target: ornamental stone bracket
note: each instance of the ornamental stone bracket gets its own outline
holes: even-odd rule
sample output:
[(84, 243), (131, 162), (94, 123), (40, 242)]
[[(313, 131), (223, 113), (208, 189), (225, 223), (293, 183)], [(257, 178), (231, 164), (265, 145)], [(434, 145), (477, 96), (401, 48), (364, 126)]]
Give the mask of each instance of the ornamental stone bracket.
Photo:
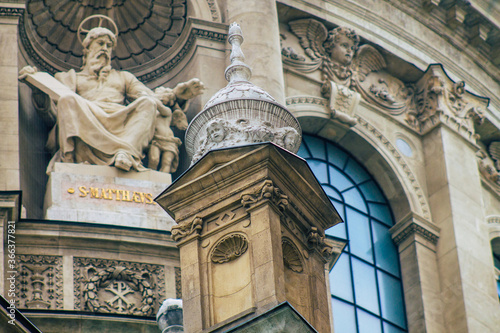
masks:
[(119, 261), (113, 260), (86, 258), (74, 258), (74, 286), (75, 310), (105, 313), (125, 314), (139, 316), (153, 316), (158, 310), (161, 301), (165, 296), (165, 278), (164, 267), (160, 265)]
[(289, 203), (288, 196), (283, 193), (278, 187), (274, 186), (273, 181), (269, 180), (265, 180), (253, 193), (249, 194), (243, 194), (241, 197), (241, 203), (247, 210), (257, 205), (261, 202), (265, 200), (269, 200), (273, 202), (278, 207), (280, 211), (284, 212)]
[(500, 198), (500, 141), (493, 141), (486, 147), (481, 147), (476, 154), (478, 165), (479, 170), (481, 177), (483, 185), (484, 185)]
[(389, 230), (396, 245), (401, 248), (405, 242), (419, 242), (425, 245), (432, 250), (436, 252), (436, 246), (439, 238), (440, 228), (433, 223), (422, 217), (411, 212), (406, 218), (404, 218)]
[(464, 81), (453, 82), (447, 75), (441, 65), (430, 65), (421, 79), (415, 84), (414, 93), (414, 105), (406, 112), (406, 121), (411, 128), (424, 135), (440, 124), (444, 124), (452, 129), (469, 141), (475, 144), (478, 137), (475, 132), (474, 125), (481, 122), (484, 118), (484, 112), (489, 103), (489, 99), (484, 97), (480, 97), (466, 91)]
[(171, 232), (172, 238), (177, 242), (181, 241), (187, 237), (193, 235), (200, 235), (203, 228), (203, 219), (199, 217), (195, 217), (191, 222), (184, 221), (179, 224), (172, 227)]
[(18, 255), (16, 258), (18, 270), (18, 274), (16, 278), (16, 289), (20, 291), (17, 301), (18, 308), (33, 309), (63, 309), (63, 288), (62, 265), (62, 257), (56, 256), (24, 255)]

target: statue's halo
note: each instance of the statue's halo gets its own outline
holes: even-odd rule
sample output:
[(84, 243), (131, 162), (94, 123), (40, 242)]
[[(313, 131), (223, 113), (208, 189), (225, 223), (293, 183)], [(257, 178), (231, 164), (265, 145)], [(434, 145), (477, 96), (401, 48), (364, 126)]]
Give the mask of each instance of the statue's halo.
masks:
[[(77, 36), (80, 43), (83, 46), (82, 34), (88, 34), (93, 28), (102, 27), (104, 20), (109, 21), (114, 30), (115, 31), (112, 31), (115, 36), (115, 38), (117, 38), (119, 33), (117, 26), (113, 20), (109, 17), (104, 15), (98, 14), (94, 15), (92, 15), (83, 20), (80, 24), (77, 31)], [(89, 29), (85, 29), (84, 26), (85, 23), (93, 19), (97, 19), (99, 20), (98, 25), (94, 26), (93, 27)]]

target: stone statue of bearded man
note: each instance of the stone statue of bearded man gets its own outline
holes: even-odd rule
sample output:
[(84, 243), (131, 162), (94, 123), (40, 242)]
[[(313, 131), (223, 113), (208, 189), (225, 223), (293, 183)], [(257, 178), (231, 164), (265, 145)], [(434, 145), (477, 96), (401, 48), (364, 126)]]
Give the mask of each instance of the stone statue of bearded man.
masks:
[[(132, 169), (140, 171), (145, 169), (141, 161), (154, 136), (157, 113), (171, 120), (172, 110), (163, 104), (163, 96), (171, 105), (173, 95), (176, 105), (183, 105), (185, 101), (201, 93), (204, 86), (199, 80), (195, 79), (179, 85), (173, 89), (162, 89), (155, 93), (138, 80), (134, 75), (126, 71), (119, 71), (111, 68), (111, 55), (116, 42), (116, 35), (111, 31), (101, 26), (90, 30), (82, 43), (84, 48), (83, 65), (79, 72), (72, 70), (55, 74), (55, 78), (75, 92), (62, 95), (55, 103), (57, 121), (52, 131), (47, 146), (55, 153), (48, 168), (49, 172), (55, 162), (80, 163), (114, 166), (125, 171)], [(22, 70), (20, 75), (36, 73), (35, 68), (29, 67)]]

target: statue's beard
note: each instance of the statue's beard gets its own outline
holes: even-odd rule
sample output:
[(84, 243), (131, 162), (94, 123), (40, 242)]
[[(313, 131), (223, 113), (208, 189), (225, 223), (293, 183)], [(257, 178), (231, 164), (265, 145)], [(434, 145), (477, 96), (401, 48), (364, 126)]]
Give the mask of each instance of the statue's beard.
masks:
[(100, 79), (105, 79), (109, 73), (111, 69), (111, 61), (107, 54), (108, 53), (102, 52), (97, 54), (94, 58), (90, 59), (87, 66), (89, 73), (93, 74), (99, 78)]

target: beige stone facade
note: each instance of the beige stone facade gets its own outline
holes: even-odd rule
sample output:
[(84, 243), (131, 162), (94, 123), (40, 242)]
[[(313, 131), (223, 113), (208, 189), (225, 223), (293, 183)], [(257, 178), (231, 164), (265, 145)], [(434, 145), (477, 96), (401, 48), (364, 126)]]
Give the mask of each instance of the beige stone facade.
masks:
[[(184, 298), (185, 329), (189, 332), (209, 331), (261, 313), (287, 299), (319, 332), (332, 332), (341, 320), (332, 306), (326, 286), (337, 282), (328, 276), (328, 263), (308, 246), (306, 230), (294, 230), (287, 220), (319, 224), (324, 202), (315, 200), (301, 181), (313, 181), (292, 171), (290, 161), (282, 157), (266, 177), (259, 177), (262, 154), (250, 161), (237, 160), (249, 151), (240, 150), (237, 155), (212, 151), (186, 173), (193, 183), (188, 186), (175, 182), (192, 163), (181, 144), (179, 170), (171, 175), (152, 171), (120, 171), (113, 167), (65, 163), (47, 176), (47, 165), (52, 157), (45, 147), (55, 116), (43, 112), (41, 97), (17, 76), (26, 64), (51, 74), (81, 67), (82, 48), (76, 36), (79, 23), (91, 13), (112, 16), (120, 30), (112, 64), (115, 69), (129, 71), (151, 90), (162, 86), (171, 88), (196, 76), (207, 88), (183, 109), (190, 122), (214, 94), (226, 85), (224, 70), (229, 63), (228, 26), (234, 21), (241, 25), (245, 40), (242, 49), (253, 72), (252, 82), (269, 93), (297, 117), (304, 135), (312, 135), (340, 148), (366, 169), (386, 197), (394, 223), (389, 232), (398, 251), (405, 315), (398, 332), (498, 332), (500, 325), (499, 282), (500, 264), (500, 4), (493, 0), (450, 1), (390, 0), (370, 1), (272, 0), (86, 1), (0, 1), (0, 218), (3, 250), (0, 260), (0, 294), (9, 299), (10, 271), (15, 270), (16, 306), (44, 332), (159, 332), (153, 317), (165, 298)], [(294, 203), (292, 218), (280, 209), (279, 196), (265, 204), (242, 205), (242, 195), (256, 195), (266, 178)], [(169, 191), (181, 193), (163, 205), (171, 216), (149, 203), (173, 181)], [(237, 247), (243, 253), (227, 262), (216, 254)], [(174, 128), (173, 133), (184, 142), (184, 132)], [(9, 245), (15, 245), (15, 260), (9, 257)], [(258, 224), (267, 219), (271, 222), (266, 228)], [(226, 282), (236, 271), (239, 278)], [(390, 332), (383, 324), (379, 331)]]

